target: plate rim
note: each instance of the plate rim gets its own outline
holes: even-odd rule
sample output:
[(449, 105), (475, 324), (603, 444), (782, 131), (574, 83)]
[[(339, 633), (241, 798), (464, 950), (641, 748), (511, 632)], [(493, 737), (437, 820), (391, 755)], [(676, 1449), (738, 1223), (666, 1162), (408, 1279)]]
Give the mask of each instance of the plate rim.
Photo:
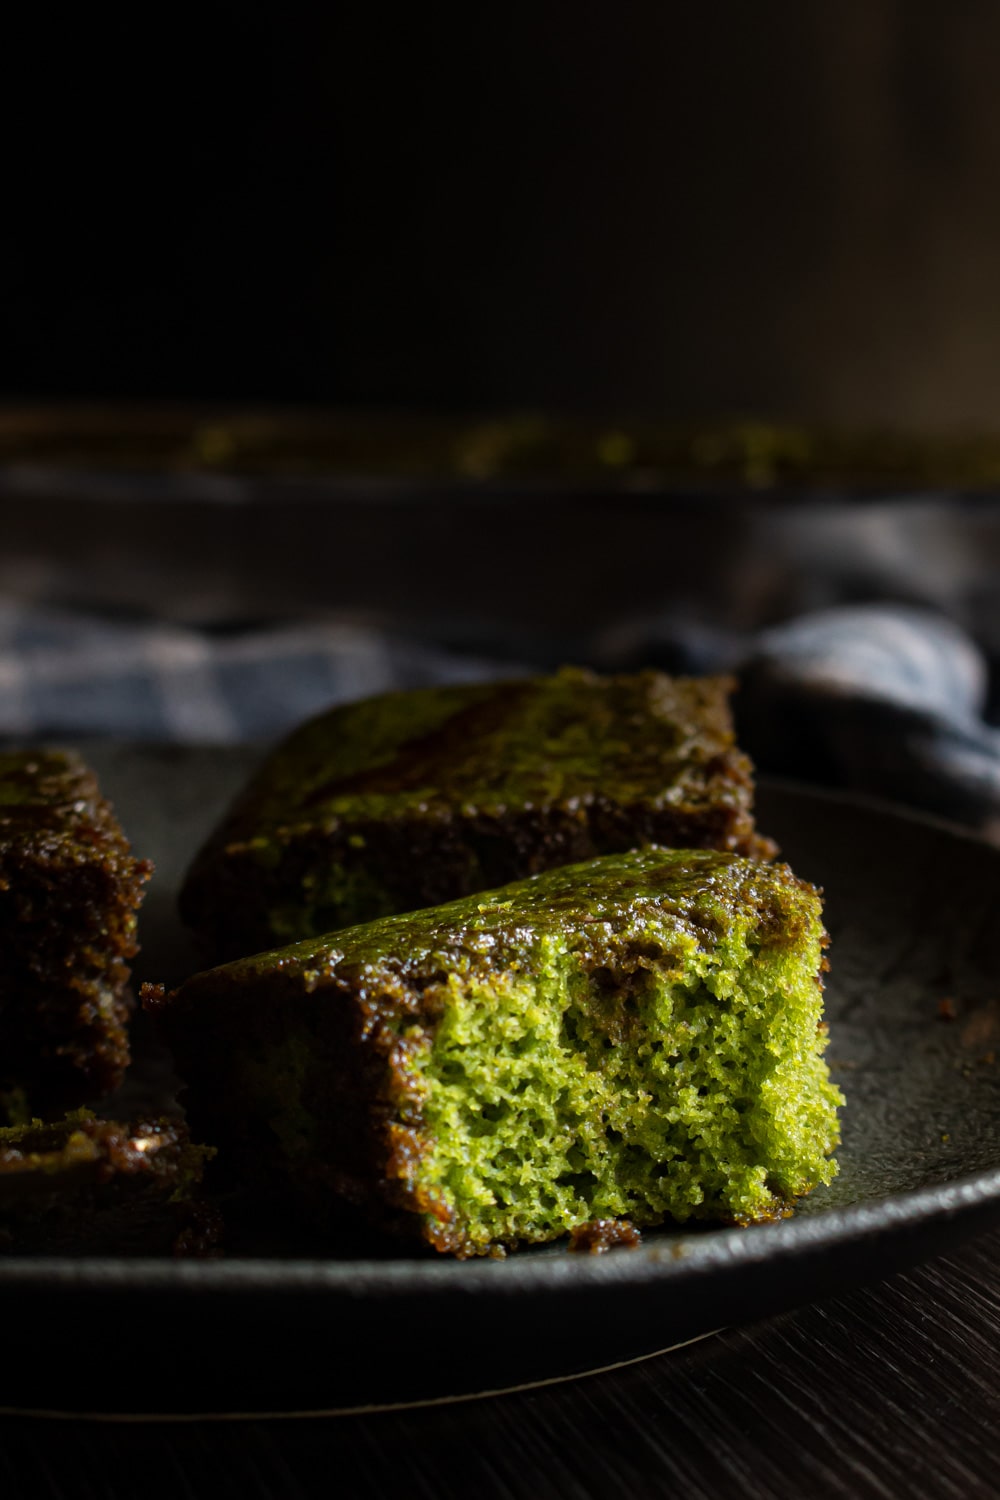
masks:
[(0, 1289), (43, 1282), (73, 1290), (194, 1290), (225, 1293), (322, 1291), (325, 1295), (348, 1289), (352, 1299), (410, 1294), (415, 1290), (448, 1290), (453, 1282), (463, 1290), (555, 1292), (587, 1286), (665, 1282), (722, 1268), (767, 1263), (908, 1230), (931, 1220), (959, 1217), (1000, 1200), (999, 1167), (931, 1186), (776, 1223), (711, 1230), (679, 1240), (665, 1239), (610, 1253), (586, 1255), (530, 1253), (499, 1259), (351, 1259), (238, 1257), (216, 1260), (119, 1257), (16, 1257), (0, 1263)]
[[(344, 1292), (354, 1301), (450, 1290), (493, 1295), (574, 1293), (581, 1289), (681, 1282), (717, 1271), (820, 1255), (846, 1244), (864, 1244), (933, 1222), (962, 1219), (995, 1204), (1000, 1215), (1000, 1170), (1000, 1165), (907, 1191), (760, 1225), (704, 1228), (657, 1226), (639, 1246), (600, 1254), (557, 1253), (540, 1246), (502, 1259), (405, 1256), (365, 1257), (235, 1257), (215, 1259), (109, 1256), (0, 1256), (0, 1293), (42, 1287), (96, 1293), (134, 1291), (238, 1295), (323, 1293), (327, 1298)], [(830, 788), (788, 778), (760, 776), (757, 791), (840, 805), (921, 826), (975, 846), (1000, 861), (1000, 845), (973, 829), (933, 813), (849, 789)], [(146, 743), (103, 738), (90, 741), (91, 749), (147, 751), (166, 748), (176, 751), (207, 749), (216, 754), (242, 747), (154, 746)]]

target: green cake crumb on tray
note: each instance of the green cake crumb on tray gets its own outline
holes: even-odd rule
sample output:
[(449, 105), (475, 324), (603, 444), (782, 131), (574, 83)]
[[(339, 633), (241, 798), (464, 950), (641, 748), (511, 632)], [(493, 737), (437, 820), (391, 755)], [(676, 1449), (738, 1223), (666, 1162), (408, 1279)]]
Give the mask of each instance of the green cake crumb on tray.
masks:
[(695, 1219), (745, 1224), (782, 1216), (800, 1195), (833, 1178), (840, 1095), (827, 1076), (822, 1008), (823, 929), (819, 894), (787, 869), (723, 852), (649, 849), (566, 867), (441, 907), (380, 920), (195, 975), (167, 998), (153, 986), (144, 992), (188, 1086), (185, 1098), (192, 1125), (246, 1181), (288, 1193), (321, 1226), (334, 1226), (345, 1202), (389, 1228), (416, 1233), (436, 1249), (467, 1257), (555, 1239), (595, 1220), (627, 1218), (638, 1226)]
[(449, 686), (393, 693), (334, 708), (299, 728), (270, 756), (195, 860), (181, 891), (181, 912), (215, 962), (393, 914), (439, 904), (551, 868), (645, 845), (722, 849), (765, 858), (775, 850), (754, 832), (752, 766), (735, 744), (727, 678), (673, 678), (655, 671), (608, 677), (567, 667), (551, 677), (512, 682)]

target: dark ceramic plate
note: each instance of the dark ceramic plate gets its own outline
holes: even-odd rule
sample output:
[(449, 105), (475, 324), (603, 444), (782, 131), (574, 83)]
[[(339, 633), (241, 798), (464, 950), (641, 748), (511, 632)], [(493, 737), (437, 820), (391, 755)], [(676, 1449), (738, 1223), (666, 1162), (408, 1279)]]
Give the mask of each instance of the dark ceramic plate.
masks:
[[(338, 1259), (310, 1259), (295, 1248), (209, 1263), (12, 1260), (0, 1264), (0, 1322), (5, 1334), (0, 1406), (102, 1412), (228, 1412), (317, 1410), (448, 1397), (560, 1377), (647, 1355), (728, 1324), (757, 1319), (916, 1261), (1000, 1220), (1000, 973), (996, 913), (1000, 908), (1000, 850), (926, 819), (809, 790), (774, 786), (761, 790), (759, 819), (800, 874), (825, 886), (833, 942), (828, 990), (832, 1068), (847, 1097), (840, 1176), (784, 1223), (747, 1230), (648, 1233), (640, 1249), (584, 1258), (556, 1249), (493, 1261), (464, 1263), (353, 1250)], [(142, 977), (178, 978), (192, 963), (171, 911), (181, 866), (253, 759), (251, 752), (105, 748), (90, 753), (140, 852), (158, 860), (158, 873), (145, 911)]]

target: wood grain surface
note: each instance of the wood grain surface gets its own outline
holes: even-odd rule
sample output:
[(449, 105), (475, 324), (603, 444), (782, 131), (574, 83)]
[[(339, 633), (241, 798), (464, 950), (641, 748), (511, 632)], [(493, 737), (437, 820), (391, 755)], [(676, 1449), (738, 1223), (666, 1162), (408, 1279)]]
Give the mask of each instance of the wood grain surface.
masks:
[(867, 1289), (607, 1374), (533, 1391), (444, 1406), (358, 1416), (300, 1421), (128, 1426), (9, 1417), (0, 1422), (0, 1491), (7, 1500), (132, 1500), (136, 1497), (231, 1500), (292, 1500), (315, 1496), (427, 1500), (588, 1500), (592, 1497), (682, 1495), (688, 1500), (745, 1497), (983, 1497), (1000, 1494), (997, 1433), (1000, 1411), (1000, 1233), (993, 1233), (925, 1266)]

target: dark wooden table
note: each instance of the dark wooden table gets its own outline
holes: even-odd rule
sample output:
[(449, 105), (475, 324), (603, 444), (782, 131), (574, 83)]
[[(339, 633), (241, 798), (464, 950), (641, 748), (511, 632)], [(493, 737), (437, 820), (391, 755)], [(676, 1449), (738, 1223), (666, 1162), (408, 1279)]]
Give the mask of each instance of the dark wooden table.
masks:
[(499, 1397), (359, 1416), (267, 1422), (121, 1425), (8, 1417), (0, 1421), (0, 1493), (8, 1500), (131, 1500), (182, 1497), (186, 1500), (295, 1500), (306, 1496), (502, 1500), (587, 1500), (591, 1497), (684, 1495), (685, 1500), (713, 1500), (717, 1497), (967, 1497), (1000, 1495), (1000, 1231), (889, 1281), (602, 1375)]

